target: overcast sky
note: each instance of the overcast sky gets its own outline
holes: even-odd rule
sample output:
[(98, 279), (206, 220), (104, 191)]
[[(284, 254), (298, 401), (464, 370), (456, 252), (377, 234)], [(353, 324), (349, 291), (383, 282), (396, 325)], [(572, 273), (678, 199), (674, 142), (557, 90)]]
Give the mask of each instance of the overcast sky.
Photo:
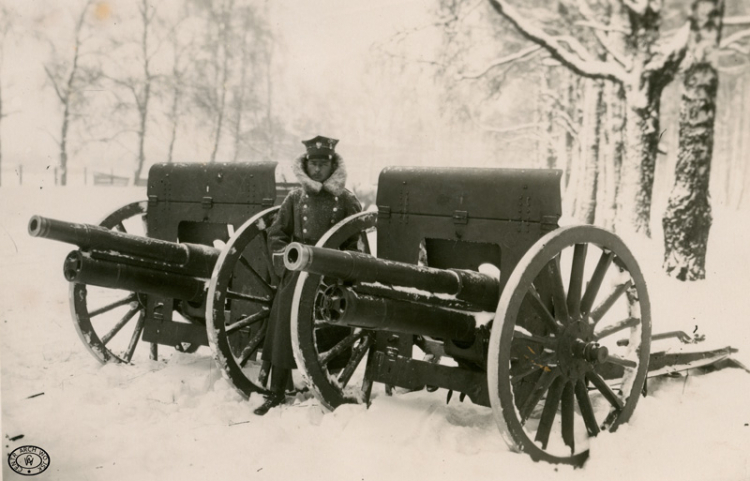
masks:
[[(335, 91), (357, 92), (368, 50), (373, 43), (388, 40), (399, 28), (420, 26), (429, 22), (428, 14), (435, 4), (433, 0), (274, 0), (269, 3), (272, 21), (281, 38), (280, 57), (288, 88), (304, 89), (304, 95), (319, 96), (323, 101)], [(4, 111), (11, 114), (2, 124), (4, 163), (55, 163), (58, 150), (54, 139), (58, 137), (61, 114), (59, 105), (50, 86), (45, 84), (43, 65), (49, 50), (45, 43), (32, 36), (33, 31), (41, 31), (53, 38), (59, 50), (71, 42), (71, 20), (79, 9), (74, 2), (58, 2), (54, 0), (0, 0), (22, 16), (7, 47), (2, 71)], [(115, 18), (133, 5), (110, 1), (111, 18)], [(169, 11), (172, 0), (153, 3), (160, 12)], [(112, 29), (120, 27), (104, 22), (99, 28)], [(384, 89), (393, 87), (383, 84)]]

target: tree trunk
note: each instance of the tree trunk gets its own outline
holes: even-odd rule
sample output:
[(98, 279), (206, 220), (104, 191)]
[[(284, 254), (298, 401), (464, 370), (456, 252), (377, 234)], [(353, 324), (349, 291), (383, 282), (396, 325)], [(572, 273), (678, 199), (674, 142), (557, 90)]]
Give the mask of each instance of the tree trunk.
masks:
[(718, 75), (716, 55), (720, 38), (723, 7), (723, 0), (697, 0), (692, 4), (691, 27), (691, 36), (683, 79), (683, 91), (680, 110), (679, 149), (675, 175), (675, 181), (662, 222), (664, 230), (665, 256), (663, 266), (666, 272), (680, 280), (699, 280), (705, 278), (705, 260), (709, 233), (712, 221), (711, 208), (709, 200), (709, 183), (714, 140)]
[(144, 89), (143, 98), (140, 102), (136, 99), (140, 116), (138, 163), (135, 171), (133, 183), (137, 185), (141, 175), (145, 161), (145, 139), (147, 131), (148, 110), (150, 98), (151, 82), (151, 78), (149, 64), (148, 41), (148, 32), (150, 23), (148, 5), (148, 0), (143, 0), (141, 7), (141, 14), (143, 25), (143, 29), (141, 45), (143, 57), (144, 81)]
[[(178, 112), (180, 95), (180, 86), (175, 85), (173, 92), (172, 106), (171, 107), (170, 116), (172, 123), (167, 158), (167, 163), (173, 163), (173, 158), (174, 147), (176, 140), (177, 130), (178, 126), (179, 116)], [(175, 77), (175, 82), (180, 82), (181, 80)]]
[(219, 95), (217, 109), (217, 118), (216, 122), (214, 143), (210, 159), (210, 163), (215, 163), (220, 144), (226, 107), (226, 102), (227, 84), (229, 80), (230, 42), (231, 19), (233, 14), (233, 1), (231, 0), (227, 4), (222, 6), (221, 14), (220, 31), (218, 39), (220, 43), (217, 50), (221, 52), (221, 68), (219, 73), (220, 81), (217, 86), (219, 90)]
[(727, 157), (731, 161), (727, 167), (731, 181), (729, 183), (727, 206), (735, 206), (739, 209), (741, 205), (748, 170), (746, 153), (750, 147), (748, 140), (748, 112), (750, 108), (750, 95), (748, 95), (748, 88), (750, 84), (745, 74), (736, 79), (736, 91), (734, 109), (726, 108), (734, 111), (729, 113), (737, 120), (733, 134), (735, 140), (732, 145), (731, 155)]
[[(750, 135), (746, 134), (750, 129), (748, 123), (748, 110), (750, 110), (750, 96), (747, 91), (747, 87), (750, 87), (750, 83), (747, 76), (741, 77), (742, 94), (742, 101), (738, 115), (742, 121), (741, 123), (742, 133), (740, 134), (741, 142), (740, 152), (747, 152), (750, 148)], [(735, 200), (733, 200), (733, 204), (737, 210), (742, 208), (745, 191), (745, 187), (750, 183), (748, 163), (739, 154), (737, 158), (737, 165), (740, 173), (737, 175)]]
[(61, 129), (60, 150), (60, 155), (59, 168), (56, 175), (56, 184), (63, 186), (67, 185), (67, 164), (68, 160), (67, 145), (67, 136), (69, 124), (69, 114), (70, 94), (69, 92), (64, 105), (64, 109), (63, 120)]
[(222, 80), (220, 88), (220, 97), (218, 107), (219, 109), (216, 123), (215, 132), (214, 143), (210, 159), (211, 164), (217, 161), (216, 160), (223, 128), (223, 122), (225, 110), (226, 98), (226, 87), (228, 63), (226, 51), (223, 63), (223, 71)]
[(641, 93), (626, 90), (626, 98), (628, 107), (626, 117), (626, 143), (627, 147), (621, 170), (621, 185), (618, 191), (617, 210), (617, 228), (626, 230), (631, 229), (650, 237), (650, 218), (655, 166), (660, 134), (659, 114), (661, 88), (658, 93), (654, 92), (648, 95), (645, 104), (631, 97), (642, 97)]
[(540, 62), (538, 67), (540, 70), (541, 94), (538, 103), (538, 124), (539, 137), (541, 140), (541, 147), (538, 151), (540, 158), (539, 164), (551, 169), (555, 168), (557, 164), (557, 153), (555, 149), (554, 134), (555, 102), (557, 93), (554, 88), (553, 74), (554, 75), (553, 67), (547, 66)]
[(235, 115), (233, 129), (233, 143), (234, 150), (232, 158), (232, 162), (237, 162), (239, 158), (241, 138), (242, 138), (242, 128), (243, 112), (245, 108), (247, 73), (248, 68), (251, 61), (250, 57), (248, 39), (248, 33), (251, 27), (248, 21), (244, 24), (245, 30), (242, 37), (241, 61), (240, 70), (240, 81), (236, 88), (234, 98)]
[(620, 181), (620, 175), (623, 158), (625, 154), (625, 107), (624, 92), (621, 85), (613, 82), (608, 82), (605, 86), (604, 101), (606, 105), (605, 110), (605, 125), (602, 130), (607, 133), (606, 152), (601, 156), (603, 163), (603, 173), (600, 177), (602, 185), (601, 196), (597, 212), (597, 223), (607, 229), (614, 230), (617, 213), (617, 194)]
[(597, 194), (599, 151), (601, 128), (601, 116), (602, 82), (598, 80), (591, 80), (587, 79), (584, 83), (584, 95), (583, 118), (580, 139), (582, 163), (580, 185), (580, 190), (576, 193), (578, 210), (576, 214), (576, 218), (588, 224), (594, 224), (597, 201)]
[(564, 207), (563, 212), (574, 218), (577, 208), (577, 195), (582, 175), (582, 163), (580, 143), (581, 137), (582, 112), (580, 108), (582, 87), (585, 79), (567, 71), (563, 74), (563, 96), (565, 100), (564, 105), (568, 106), (567, 111), (562, 111), (561, 115), (565, 117), (567, 159), (565, 168), (564, 183)]

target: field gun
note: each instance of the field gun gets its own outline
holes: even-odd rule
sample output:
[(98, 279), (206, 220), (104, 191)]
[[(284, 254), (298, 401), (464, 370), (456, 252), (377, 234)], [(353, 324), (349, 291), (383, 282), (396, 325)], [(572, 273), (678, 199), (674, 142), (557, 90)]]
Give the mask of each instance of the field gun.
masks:
[(114, 289), (120, 289), (173, 298), (188, 302), (200, 302), (205, 295), (205, 280), (210, 277), (220, 253), (220, 249), (198, 244), (169, 242), (125, 233), (94, 225), (71, 223), (34, 215), (29, 222), (28, 231), (31, 236), (49, 239), (76, 245), (80, 249), (72, 251), (65, 259), (63, 270), (66, 281)]
[[(589, 439), (603, 430), (614, 431), (632, 415), (648, 376), (727, 360), (733, 348), (704, 352), (651, 351), (651, 342), (666, 335), (651, 336), (650, 302), (646, 283), (634, 256), (618, 236), (594, 226), (561, 227), (560, 170), (397, 168), (382, 170), (378, 184), (377, 211), (356, 214), (333, 226), (314, 247), (291, 242), (284, 255), (287, 268), (298, 272), (290, 315), (295, 360), (312, 393), (330, 410), (344, 403), (371, 403), (374, 382), (384, 384), (386, 394), (395, 390), (443, 389), (491, 409), (502, 436), (511, 449), (528, 453), (536, 460), (581, 465), (589, 454)], [(188, 353), (208, 344), (224, 377), (243, 395), (265, 391), (264, 367), (259, 360), (271, 305), (279, 282), (269, 256), (266, 233), (291, 185), (275, 183), (274, 163), (250, 164), (156, 164), (148, 174), (148, 200), (122, 206), (96, 225), (67, 223), (34, 215), (29, 222), (30, 235), (78, 245), (64, 262), (64, 275), (70, 282), (70, 302), (75, 328), (88, 350), (101, 362), (134, 362), (140, 339), (150, 345), (149, 358), (157, 360), (160, 343)], [(358, 239), (356, 250), (343, 250), (354, 237)], [(667, 335), (690, 341), (688, 334), (676, 332)]]
[[(274, 219), (280, 202), (294, 185), (275, 182), (275, 162), (258, 163), (156, 164), (149, 171), (147, 194), (148, 200), (125, 205), (107, 216), (97, 225), (73, 223), (37, 216), (30, 218), (28, 229), (30, 235), (72, 244), (78, 247), (65, 258), (63, 268), (65, 279), (70, 282), (70, 302), (74, 325), (82, 341), (92, 355), (101, 362), (133, 362), (137, 357), (136, 349), (141, 339), (149, 344), (149, 358), (158, 359), (158, 345), (171, 346), (181, 352), (194, 352), (202, 346), (210, 345), (222, 371), (237, 390), (246, 396), (264, 390), (264, 381), (258, 378), (260, 352), (265, 334), (266, 323), (278, 281), (269, 257), (265, 231)], [(207, 311), (210, 298), (227, 298), (220, 313), (215, 316)], [(214, 328), (211, 319), (220, 318), (221, 327)], [(226, 281), (214, 282), (219, 272)]]
[[(558, 227), (561, 210), (559, 170), (387, 168), (380, 175), (376, 212), (360, 213), (341, 222), (314, 247), (291, 243), (285, 251), (285, 267), (299, 273), (292, 310), (292, 333), (296, 362), (317, 398), (331, 410), (344, 403), (370, 403), (374, 383), (383, 383), (387, 394), (395, 388), (410, 390), (443, 388), (481, 405), (491, 407), (498, 427), (511, 449), (526, 452), (536, 460), (579, 465), (588, 457), (589, 439), (602, 430), (614, 430), (629, 419), (644, 389), (650, 362), (655, 369), (671, 369), (680, 362), (692, 367), (726, 358), (732, 348), (686, 356), (650, 356), (651, 340), (650, 302), (644, 278), (632, 253), (616, 235), (594, 226)], [(322, 351), (315, 340), (326, 329), (348, 329), (347, 334), (337, 345)], [(360, 252), (339, 251), (341, 244), (356, 232), (366, 233), (369, 241)]]

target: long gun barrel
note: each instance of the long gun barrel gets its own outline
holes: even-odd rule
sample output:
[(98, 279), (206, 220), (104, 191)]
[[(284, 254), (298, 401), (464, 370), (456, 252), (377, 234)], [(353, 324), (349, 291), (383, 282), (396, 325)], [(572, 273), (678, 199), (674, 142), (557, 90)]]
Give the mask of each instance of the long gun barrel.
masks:
[(78, 246), (80, 250), (71, 252), (66, 258), (64, 264), (64, 275), (68, 281), (110, 288), (122, 289), (193, 301), (202, 299), (206, 279), (210, 277), (220, 253), (219, 249), (199, 244), (177, 243), (129, 234), (94, 225), (73, 223), (33, 215), (29, 222), (28, 231), (31, 236), (50, 239)]
[[(471, 310), (495, 310), (500, 294), (499, 284), (496, 279), (478, 272), (454, 269), (439, 269), (374, 258), (362, 253), (309, 246), (292, 242), (285, 251), (285, 265), (290, 270), (306, 272), (361, 283), (378, 283), (393, 287), (426, 291), (427, 295), (417, 295), (421, 300), (415, 302), (357, 291), (357, 286), (348, 287), (335, 284), (327, 288), (319, 298), (316, 310), (330, 324), (395, 332), (408, 333), (466, 342), (473, 342), (477, 322)], [(460, 308), (447, 308), (434, 301), (440, 294), (450, 296), (465, 303), (467, 310)]]
[(166, 268), (178, 273), (195, 275), (201, 277), (209, 277), (221, 250), (199, 244), (177, 243), (119, 232), (95, 225), (66, 222), (39, 216), (32, 216), (29, 222), (28, 231), (31, 236), (45, 238), (75, 245), (86, 251), (98, 251), (122, 258), (123, 263), (129, 260), (137, 264), (149, 264)]
[(298, 243), (290, 243), (286, 248), (284, 258), (286, 268), (295, 271), (306, 271), (315, 274), (334, 277), (346, 281), (369, 282), (416, 289), (431, 293), (448, 295), (490, 311), (495, 311), (500, 295), (499, 281), (495, 278), (473, 271), (454, 269), (440, 269), (380, 259), (359, 252), (338, 250), (311, 246)]

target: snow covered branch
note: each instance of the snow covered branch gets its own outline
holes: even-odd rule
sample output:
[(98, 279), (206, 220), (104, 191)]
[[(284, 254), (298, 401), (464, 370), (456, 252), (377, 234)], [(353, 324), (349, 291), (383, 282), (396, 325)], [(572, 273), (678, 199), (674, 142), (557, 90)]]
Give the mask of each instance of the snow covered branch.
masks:
[(668, 44), (662, 48), (660, 54), (645, 66), (645, 69), (660, 77), (662, 82), (666, 84), (674, 77), (686, 52), (690, 31), (690, 27), (689, 23), (685, 23), (677, 32)]
[[(626, 73), (622, 67), (613, 62), (589, 60), (593, 58), (576, 40), (569, 37), (563, 39), (548, 34), (543, 30), (526, 21), (517, 11), (504, 0), (489, 0), (490, 4), (498, 13), (512, 24), (525, 37), (545, 49), (557, 60), (580, 75), (591, 78), (598, 78), (624, 82)], [(567, 48), (561, 44), (568, 44)]]
[(479, 127), (486, 131), (494, 133), (507, 133), (514, 132), (525, 129), (534, 128), (538, 127), (541, 124), (534, 122), (536, 123), (530, 123), (522, 124), (503, 128), (499, 128), (493, 127), (479, 122)]
[(476, 74), (465, 75), (458, 77), (461, 79), (470, 79), (472, 80), (480, 78), (487, 74), (489, 71), (495, 68), (524, 58), (540, 50), (542, 47), (538, 45), (534, 45), (521, 50), (513, 54), (508, 55), (494, 62), (481, 72)]
[(597, 20), (596, 15), (591, 8), (586, 0), (576, 0), (576, 4), (579, 11), (586, 21), (576, 22), (577, 24), (587, 26), (593, 29), (593, 33), (598, 42), (611, 57), (627, 70), (630, 67), (629, 62), (623, 57), (621, 52), (616, 49), (606, 32), (615, 32), (621, 34), (628, 35), (630, 32), (623, 28), (618, 28), (608, 25), (603, 24)]

